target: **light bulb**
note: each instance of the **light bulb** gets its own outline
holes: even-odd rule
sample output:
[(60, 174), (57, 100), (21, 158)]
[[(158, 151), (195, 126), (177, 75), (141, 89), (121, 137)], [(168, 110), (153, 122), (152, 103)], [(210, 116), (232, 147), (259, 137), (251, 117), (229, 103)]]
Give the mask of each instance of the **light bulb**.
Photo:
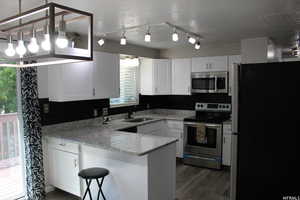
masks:
[(120, 44), (122, 45), (126, 45), (127, 41), (126, 42), (126, 37), (124, 36), (122, 36), (120, 40)]
[(56, 45), (60, 48), (65, 48), (67, 47), (69, 42), (66, 36), (66, 22), (64, 20), (64, 16), (62, 16), (62, 20), (59, 23), (59, 27), (58, 36), (56, 40)]
[(56, 40), (56, 45), (60, 48), (66, 48), (67, 47), (69, 42), (67, 38), (62, 34), (63, 35), (59, 35)]
[(98, 44), (101, 46), (103, 46), (105, 42), (106, 41), (102, 38), (101, 37), (98, 41)]
[(9, 39), (8, 46), (6, 50), (5, 49), (5, 54), (10, 57), (14, 56), (15, 54), (15, 52), (12, 41), (12, 36), (10, 36)]
[(200, 42), (198, 41), (195, 45), (195, 49), (199, 50), (201, 46)]
[(188, 42), (192, 44), (195, 44), (196, 43), (196, 39), (193, 37), (188, 37)]
[(50, 51), (51, 50), (50, 35), (49, 34), (45, 34), (44, 37), (44, 39), (42, 43), (41, 44), (42, 49), (46, 51)]
[(37, 53), (39, 50), (39, 46), (37, 42), (37, 40), (34, 36), (33, 38), (32, 36), (30, 44), (28, 46), (28, 50), (32, 53)]
[(15, 55), (15, 51), (12, 43), (8, 43), (8, 47), (5, 51), (5, 54), (10, 57), (11, 57)]
[(144, 41), (147, 42), (151, 42), (151, 35), (148, 31), (145, 35)]
[(172, 35), (172, 39), (175, 43), (176, 42), (180, 39), (179, 38), (178, 34), (175, 30)]
[(16, 50), (17, 54), (21, 57), (23, 57), (27, 50), (26, 49), (25, 44), (24, 46), (24, 41), (23, 40), (19, 40), (18, 43), (18, 47), (17, 45)]

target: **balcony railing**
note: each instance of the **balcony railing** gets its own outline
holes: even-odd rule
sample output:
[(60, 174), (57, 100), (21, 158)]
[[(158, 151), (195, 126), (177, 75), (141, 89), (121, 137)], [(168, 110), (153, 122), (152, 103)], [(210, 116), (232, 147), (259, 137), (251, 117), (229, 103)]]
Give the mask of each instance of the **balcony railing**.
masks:
[(9, 167), (15, 165), (17, 165), (19, 161), (19, 150), (20, 143), (19, 138), (19, 130), (18, 126), (19, 126), (17, 113), (12, 113), (10, 114), (0, 114), (0, 168), (4, 168)]

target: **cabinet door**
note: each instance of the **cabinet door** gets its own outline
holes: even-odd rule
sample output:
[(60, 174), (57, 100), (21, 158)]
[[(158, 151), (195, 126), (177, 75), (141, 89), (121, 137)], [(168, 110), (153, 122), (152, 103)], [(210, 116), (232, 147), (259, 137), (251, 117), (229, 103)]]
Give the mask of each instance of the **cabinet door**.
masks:
[(241, 62), (241, 56), (239, 55), (232, 55), (234, 56), (229, 56), (228, 59), (228, 66), (229, 78), (229, 82), (228, 95), (231, 96), (232, 94), (233, 80), (232, 82), (233, 78), (233, 65), (236, 64), (240, 64)]
[(79, 162), (78, 155), (58, 150), (55, 149), (54, 152), (55, 158), (54, 163), (55, 179), (55, 186), (63, 190), (78, 196), (80, 196), (80, 181), (78, 176), (79, 168)]
[(222, 164), (228, 166), (230, 166), (231, 158), (231, 135), (227, 134), (225, 135), (223, 135), (223, 145), (222, 160)]
[(197, 58), (192, 58), (192, 72), (205, 72), (209, 70), (209, 65), (208, 67), (209, 59), (206, 57), (195, 57)]
[(140, 68), (140, 93), (143, 95), (153, 95), (154, 93), (154, 85), (153, 87), (154, 81), (154, 76), (153, 63), (153, 59), (143, 58), (141, 58), (140, 61), (141, 61)]
[(173, 59), (172, 62), (172, 94), (177, 95), (190, 95), (191, 77), (191, 59)]
[(214, 57), (204, 57), (192, 58), (192, 72), (202, 72), (219, 71), (226, 71), (228, 70), (227, 66), (228, 64), (228, 60), (227, 56), (218, 56)]
[(166, 59), (158, 59), (154, 60), (154, 86), (155, 84), (154, 90), (155, 94), (162, 95), (166, 95), (171, 94), (171, 67), (170, 60)]
[(48, 83), (49, 99), (52, 101), (71, 101), (93, 99), (93, 65), (91, 61), (87, 61), (85, 62), (73, 63), (65, 64), (48, 68)]
[(216, 57), (210, 57), (209, 60), (209, 71), (228, 71), (228, 57), (226, 56), (218, 56)]
[(94, 58), (93, 65), (94, 69), (93, 73), (94, 93), (93, 91), (94, 98), (98, 99), (109, 98), (114, 98), (119, 97), (120, 87), (120, 59), (118, 54), (113, 54), (101, 52), (94, 52)]

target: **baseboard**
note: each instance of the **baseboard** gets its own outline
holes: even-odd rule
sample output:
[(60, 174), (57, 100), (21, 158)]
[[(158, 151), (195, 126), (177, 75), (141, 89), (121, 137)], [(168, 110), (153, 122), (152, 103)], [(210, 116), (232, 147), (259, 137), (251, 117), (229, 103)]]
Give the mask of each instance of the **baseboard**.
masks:
[(45, 188), (45, 192), (47, 193), (51, 192), (55, 190), (55, 187), (51, 186), (52, 185), (47, 185)]

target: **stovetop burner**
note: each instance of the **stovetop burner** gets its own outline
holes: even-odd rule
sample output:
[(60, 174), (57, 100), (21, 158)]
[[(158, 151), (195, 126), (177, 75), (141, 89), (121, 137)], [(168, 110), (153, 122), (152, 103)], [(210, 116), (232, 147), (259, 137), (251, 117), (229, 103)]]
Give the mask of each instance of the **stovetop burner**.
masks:
[(213, 103), (215, 104), (209, 103), (196, 103), (195, 108), (195, 116), (189, 117), (184, 119), (184, 121), (189, 122), (194, 122), (213, 123), (222, 123), (227, 120), (231, 118), (230, 117), (231, 111), (230, 113), (231, 108), (230, 104), (221, 104)]

